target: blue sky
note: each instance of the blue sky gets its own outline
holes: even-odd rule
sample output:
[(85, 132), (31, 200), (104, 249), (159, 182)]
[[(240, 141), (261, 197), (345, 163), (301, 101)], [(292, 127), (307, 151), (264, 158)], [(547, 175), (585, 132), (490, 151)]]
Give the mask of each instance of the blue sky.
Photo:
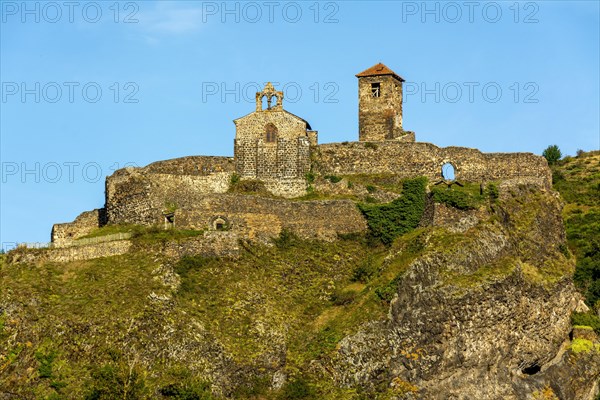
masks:
[(278, 82), (277, 89), (286, 89), (284, 107), (309, 121), (323, 143), (357, 139), (357, 84), (355, 74), (381, 61), (405, 79), (404, 128), (416, 132), (417, 140), (444, 146), (475, 147), (487, 152), (532, 152), (539, 155), (548, 144), (557, 144), (565, 154), (574, 154), (577, 149), (594, 150), (600, 148), (599, 105), (599, 5), (597, 1), (476, 2), (369, 1), (311, 2), (203, 2), (187, 1), (75, 2), (0, 1), (1, 149), (0, 241), (4, 249), (16, 242), (48, 242), (52, 223), (72, 221), (80, 212), (103, 206), (105, 177), (124, 165), (145, 165), (154, 161), (189, 155), (233, 155), (234, 119), (253, 111), (254, 92), (267, 81)]

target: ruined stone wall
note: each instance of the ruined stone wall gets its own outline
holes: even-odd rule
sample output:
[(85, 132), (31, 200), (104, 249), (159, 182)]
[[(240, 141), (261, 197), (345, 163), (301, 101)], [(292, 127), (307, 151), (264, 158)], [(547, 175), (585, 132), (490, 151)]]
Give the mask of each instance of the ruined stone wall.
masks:
[(132, 244), (131, 240), (118, 240), (120, 241), (104, 242), (81, 246), (58, 248), (30, 250), (27, 249), (17, 250), (9, 252), (9, 258), (11, 263), (59, 262), (67, 262), (85, 260), (103, 257), (107, 257), (125, 254), (130, 251)]
[(204, 236), (187, 240), (166, 242), (163, 247), (161, 253), (170, 257), (180, 258), (186, 256), (190, 256), (199, 255), (207, 257), (230, 257), (235, 258), (239, 256), (239, 238), (237, 233), (230, 231), (213, 231), (205, 232)]
[(106, 220), (105, 208), (82, 212), (73, 222), (67, 223), (62, 223), (53, 225), (51, 235), (51, 242), (58, 246), (66, 245), (76, 239), (86, 235), (103, 225)]
[(215, 173), (224, 172), (235, 172), (235, 166), (234, 159), (231, 157), (209, 156), (190, 156), (151, 163), (147, 166), (139, 169), (141, 172), (164, 174), (182, 175), (205, 176)]
[[(360, 77), (358, 81), (359, 87), (358, 91), (359, 101), (359, 141), (379, 141), (396, 139), (402, 135), (402, 83), (391, 76), (370, 76), (368, 77)], [(380, 83), (380, 97), (373, 97), (372, 92), (372, 83)]]
[[(104, 257), (110, 257), (129, 253), (134, 247), (134, 242), (130, 240), (114, 240), (82, 245), (74, 245), (67, 247), (54, 247), (46, 249), (32, 249), (22, 248), (9, 252), (9, 259), (11, 263), (61, 262), (66, 262), (86, 260)], [(236, 232), (228, 231), (207, 231), (203, 236), (180, 240), (169, 241), (164, 243), (156, 243), (162, 247), (157, 249), (161, 254), (175, 258), (180, 258), (185, 256), (198, 255), (209, 257), (239, 257), (239, 237)]]
[(186, 198), (204, 193), (222, 193), (227, 191), (235, 168), (234, 159), (227, 157), (216, 157), (194, 156), (156, 162), (142, 168), (134, 168), (130, 167), (119, 170), (106, 179), (105, 194), (106, 221), (110, 223), (152, 224), (164, 222), (164, 213), (171, 211), (172, 207), (177, 205), (180, 198)]
[[(131, 170), (120, 170), (107, 179), (107, 214), (109, 224), (124, 224), (128, 223), (148, 225), (165, 223), (165, 204), (174, 203), (175, 207), (174, 227), (180, 229), (207, 229), (215, 217), (222, 216), (227, 220), (230, 228), (244, 237), (263, 239), (277, 236), (282, 229), (289, 229), (302, 237), (328, 239), (335, 238), (338, 233), (352, 233), (366, 230), (366, 222), (354, 203), (346, 200), (318, 201), (294, 201), (236, 194), (225, 194), (225, 190), (210, 190), (198, 183), (198, 179), (207, 177), (197, 177), (157, 174), (146, 174)], [(228, 187), (230, 177), (217, 175), (213, 179), (222, 183), (221, 189)], [(294, 180), (291, 184), (301, 188), (305, 184), (303, 180)]]
[(223, 193), (228, 190), (233, 172), (219, 172), (204, 176), (159, 174), (148, 173), (141, 169), (127, 168), (116, 172), (106, 180), (106, 211), (108, 223), (126, 223), (147, 225), (160, 223), (164, 223), (164, 214), (190, 202), (204, 194), (211, 193)]
[(299, 178), (273, 179), (262, 180), (268, 192), (276, 196), (286, 198), (295, 198), (303, 196), (307, 194), (307, 182), (304, 177)]
[(440, 148), (430, 143), (406, 143), (394, 141), (384, 141), (384, 142), (368, 143), (357, 142), (325, 144), (319, 145), (314, 157), (314, 164), (320, 173), (338, 175), (391, 173), (403, 177), (427, 176), (433, 183), (442, 179), (441, 172), (442, 165), (448, 162), (454, 166), (456, 180), (468, 182), (481, 182), (501, 180), (517, 183), (530, 183), (543, 187), (551, 187), (551, 172), (547, 165), (545, 158), (529, 153), (483, 153), (476, 149), (457, 147)]
[(176, 226), (180, 228), (197, 229), (203, 229), (207, 227), (214, 229), (211, 225), (215, 218), (221, 218), (227, 222), (228, 228), (244, 237), (254, 240), (264, 241), (277, 236), (283, 229), (290, 230), (302, 238), (313, 239), (333, 240), (340, 234), (344, 234), (367, 231), (366, 221), (354, 203), (347, 200), (309, 201), (293, 201), (253, 196), (244, 196), (229, 194), (205, 196), (195, 202), (178, 210), (175, 215)]

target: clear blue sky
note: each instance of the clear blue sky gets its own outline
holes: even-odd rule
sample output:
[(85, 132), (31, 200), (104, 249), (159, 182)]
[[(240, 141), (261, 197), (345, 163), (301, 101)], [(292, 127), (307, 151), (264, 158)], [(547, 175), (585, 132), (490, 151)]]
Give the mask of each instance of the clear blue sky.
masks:
[(574, 154), (577, 149), (594, 150), (600, 147), (599, 106), (599, 2), (593, 1), (479, 2), (346, 1), (334, 2), (149, 2), (44, 2), (0, 1), (1, 11), (1, 206), (0, 241), (6, 249), (14, 242), (48, 242), (52, 223), (72, 221), (80, 212), (103, 206), (104, 178), (127, 163), (142, 166), (154, 161), (189, 155), (233, 155), (234, 119), (253, 111), (256, 86), (272, 80), (287, 90), (283, 107), (309, 121), (323, 143), (357, 139), (357, 84), (355, 74), (381, 61), (405, 79), (404, 128), (415, 131), (419, 141), (478, 148), (485, 152), (541, 152), (548, 144), (557, 144), (565, 154)]

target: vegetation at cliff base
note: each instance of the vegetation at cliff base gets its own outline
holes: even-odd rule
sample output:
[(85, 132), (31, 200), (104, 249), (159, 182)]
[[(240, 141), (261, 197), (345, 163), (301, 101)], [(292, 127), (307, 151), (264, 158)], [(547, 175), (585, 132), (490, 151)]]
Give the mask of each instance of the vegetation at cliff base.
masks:
[(444, 204), (462, 210), (476, 209), (480, 207), (488, 196), (498, 198), (497, 187), (493, 184), (489, 184), (488, 189), (482, 193), (480, 184), (474, 183), (465, 183), (463, 187), (456, 185), (449, 187), (445, 185), (440, 185), (432, 187), (431, 191), (435, 202)]

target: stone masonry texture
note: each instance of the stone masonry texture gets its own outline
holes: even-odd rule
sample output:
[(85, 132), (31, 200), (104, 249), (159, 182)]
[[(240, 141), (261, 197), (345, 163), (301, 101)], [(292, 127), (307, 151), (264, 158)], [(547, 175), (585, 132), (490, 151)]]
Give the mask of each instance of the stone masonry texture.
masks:
[[(283, 230), (289, 230), (304, 238), (335, 239), (337, 235), (366, 231), (366, 222), (354, 203), (348, 200), (306, 201), (290, 200), (305, 194), (310, 183), (306, 179), (308, 173), (341, 176), (379, 174), (391, 174), (403, 178), (426, 176), (432, 184), (442, 180), (441, 170), (444, 164), (451, 163), (455, 171), (455, 179), (460, 182), (498, 182), (502, 185), (529, 184), (545, 189), (551, 188), (551, 173), (545, 158), (529, 153), (483, 153), (476, 149), (457, 147), (441, 148), (429, 143), (415, 142), (415, 134), (402, 129), (402, 79), (381, 63), (359, 75), (359, 142), (318, 144), (317, 134), (307, 121), (283, 109), (283, 94), (270, 84), (256, 94), (256, 111), (235, 120), (234, 157), (192, 156), (156, 162), (142, 168), (129, 167), (117, 171), (106, 180), (104, 208), (83, 213), (71, 223), (53, 225), (52, 242), (61, 247), (105, 224), (163, 225), (168, 228), (216, 230), (216, 225), (226, 225), (232, 236), (263, 241), (276, 236)], [(233, 179), (262, 181), (269, 195), (252, 195), (228, 192)], [(379, 84), (380, 96), (373, 96), (373, 83)], [(374, 77), (371, 71), (384, 71)], [(269, 101), (267, 107), (263, 107), (265, 97)], [(430, 222), (440, 221), (440, 214)]]

